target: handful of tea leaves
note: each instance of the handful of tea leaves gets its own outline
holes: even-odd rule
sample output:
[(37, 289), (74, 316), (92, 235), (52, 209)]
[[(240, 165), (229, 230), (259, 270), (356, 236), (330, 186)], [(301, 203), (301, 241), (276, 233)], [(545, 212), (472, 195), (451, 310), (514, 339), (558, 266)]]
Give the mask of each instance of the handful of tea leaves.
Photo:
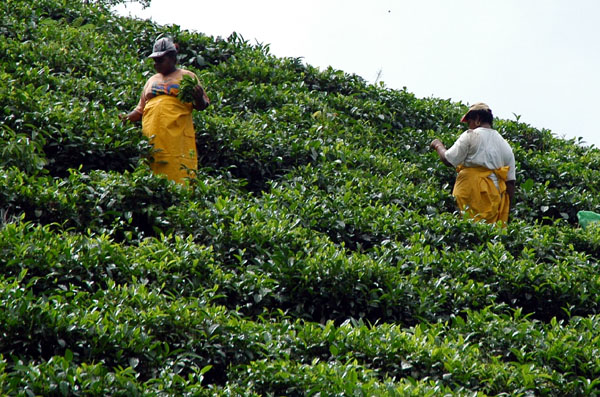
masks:
[(190, 103), (194, 102), (194, 93), (195, 87), (199, 84), (199, 80), (195, 77), (187, 74), (183, 76), (183, 77), (180, 83), (179, 92), (177, 96), (180, 101), (186, 103)]

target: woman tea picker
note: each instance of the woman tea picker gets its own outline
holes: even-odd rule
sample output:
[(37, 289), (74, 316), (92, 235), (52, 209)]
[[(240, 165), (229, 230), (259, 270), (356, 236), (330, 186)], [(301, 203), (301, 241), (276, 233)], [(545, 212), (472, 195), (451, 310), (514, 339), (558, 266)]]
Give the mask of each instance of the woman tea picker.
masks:
[(197, 80), (194, 73), (177, 67), (177, 48), (170, 38), (164, 37), (159, 39), (154, 43), (153, 52), (148, 56), (154, 60), (154, 68), (157, 73), (150, 77), (143, 88), (139, 102), (135, 109), (128, 114), (119, 116), (122, 119), (134, 122), (142, 120), (142, 133), (148, 137), (155, 150), (153, 154), (154, 161), (149, 164), (154, 173), (166, 175), (170, 179), (183, 184), (185, 179), (188, 175), (188, 170), (197, 170), (197, 159), (195, 137), (192, 116), (192, 109), (203, 110), (210, 104), (209, 99), (203, 89), (199, 84), (194, 87), (193, 94), (194, 103), (183, 103), (177, 96), (180, 90), (180, 85), (184, 75), (189, 75)]
[(429, 146), (436, 151), (443, 163), (449, 166), (456, 167), (458, 174), (452, 193), (455, 197), (460, 211), (467, 214), (472, 218), (478, 220), (482, 219), (489, 223), (508, 222), (510, 203), (513, 199), (515, 188), (515, 159), (511, 147), (507, 142), (497, 131), (492, 128), (493, 118), (491, 109), (485, 103), (477, 103), (470, 107), (467, 113), (460, 120), (468, 124), (468, 130), (463, 132), (451, 148), (447, 150), (439, 139), (434, 139)]

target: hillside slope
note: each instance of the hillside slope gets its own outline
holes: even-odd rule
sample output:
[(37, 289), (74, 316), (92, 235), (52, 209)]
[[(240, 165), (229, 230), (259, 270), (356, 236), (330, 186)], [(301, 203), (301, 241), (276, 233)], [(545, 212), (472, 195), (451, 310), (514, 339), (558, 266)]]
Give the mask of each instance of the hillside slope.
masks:
[[(497, 120), (495, 126), (510, 142), (516, 154), (518, 186), (511, 222), (506, 230), (457, 217), (450, 192), (456, 174), (427, 149), (434, 136), (452, 144), (462, 129), (458, 122), (467, 106), (438, 98), (417, 98), (408, 91), (367, 84), (362, 78), (333, 69), (319, 70), (297, 59), (273, 57), (266, 45), (251, 45), (238, 35), (223, 39), (114, 15), (104, 8), (74, 0), (8, 0), (0, 5), (0, 75), (6, 84), (0, 85), (0, 265), (0, 389), (3, 394), (78, 395), (398, 395), (579, 395), (600, 393), (600, 272), (600, 235), (597, 228), (579, 229), (576, 215), (579, 210), (600, 211), (600, 150), (582, 147), (517, 121)], [(213, 102), (207, 111), (195, 114), (200, 170), (186, 189), (150, 174), (146, 162), (150, 149), (137, 125), (123, 125), (116, 115), (133, 108), (152, 66), (146, 59), (154, 39), (167, 32), (181, 45), (180, 64), (197, 72)]]

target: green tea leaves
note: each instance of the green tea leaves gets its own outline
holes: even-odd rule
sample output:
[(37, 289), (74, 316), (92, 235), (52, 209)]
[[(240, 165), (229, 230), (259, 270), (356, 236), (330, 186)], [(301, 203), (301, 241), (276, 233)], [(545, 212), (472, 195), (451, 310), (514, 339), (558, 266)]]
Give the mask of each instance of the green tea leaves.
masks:
[(180, 89), (178, 94), (178, 98), (185, 103), (191, 103), (195, 101), (194, 96), (194, 92), (199, 83), (197, 78), (190, 75), (184, 74), (182, 79), (180, 83)]
[[(512, 144), (517, 160), (517, 191), (508, 227), (500, 228), (458, 217), (451, 191), (456, 172), (441, 165), (427, 146), (437, 136), (449, 146), (460, 133), (463, 104), (368, 84), (363, 78), (330, 68), (322, 70), (303, 63), (302, 58), (277, 58), (269, 53), (269, 45), (252, 45), (237, 33), (224, 40), (147, 21), (116, 17), (95, 4), (49, 0), (30, 2), (15, 0), (1, 10), (2, 47), (0, 133), (0, 390), (3, 395), (399, 395), (596, 395), (599, 389), (600, 309), (600, 239), (597, 227), (578, 227), (578, 211), (600, 211), (600, 152), (554, 136), (518, 121), (494, 120), (498, 129)], [(200, 168), (183, 188), (149, 172), (152, 150), (138, 125), (122, 124), (117, 115), (134, 107), (153, 65), (142, 61), (159, 33), (168, 33), (178, 42), (181, 67), (193, 71), (207, 88), (212, 106), (194, 114)], [(189, 103), (198, 80), (183, 78), (180, 95)]]

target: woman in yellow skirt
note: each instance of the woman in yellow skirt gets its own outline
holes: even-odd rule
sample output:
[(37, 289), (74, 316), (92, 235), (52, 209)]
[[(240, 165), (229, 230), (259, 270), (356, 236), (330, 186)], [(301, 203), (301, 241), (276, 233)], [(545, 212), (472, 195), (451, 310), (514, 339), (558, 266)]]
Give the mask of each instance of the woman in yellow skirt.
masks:
[(460, 211), (477, 220), (484, 220), (489, 223), (495, 223), (499, 221), (506, 225), (508, 221), (510, 204), (514, 197), (516, 175), (514, 154), (509, 144), (497, 131), (492, 128), (493, 118), (491, 109), (485, 103), (477, 103), (471, 107), (460, 121), (468, 124), (468, 130), (463, 133), (448, 151), (439, 139), (434, 139), (429, 146), (436, 151), (443, 163), (449, 166), (456, 167), (458, 173), (453, 192), (455, 198)]
[(194, 130), (192, 116), (192, 109), (203, 110), (211, 103), (203, 88), (198, 84), (195, 88), (193, 94), (194, 99), (193, 103), (185, 103), (180, 101), (177, 96), (180, 90), (180, 84), (184, 75), (189, 75), (196, 78), (195, 73), (177, 67), (177, 47), (169, 37), (162, 37), (154, 43), (152, 55), (148, 56), (154, 60), (154, 67), (157, 73), (150, 77), (143, 88), (139, 102), (135, 109), (129, 113), (120, 116), (121, 119), (134, 122), (142, 120), (142, 131), (149, 139), (154, 148), (153, 159), (150, 166), (154, 173), (164, 174), (167, 178), (183, 184), (190, 171), (197, 171), (197, 156)]

